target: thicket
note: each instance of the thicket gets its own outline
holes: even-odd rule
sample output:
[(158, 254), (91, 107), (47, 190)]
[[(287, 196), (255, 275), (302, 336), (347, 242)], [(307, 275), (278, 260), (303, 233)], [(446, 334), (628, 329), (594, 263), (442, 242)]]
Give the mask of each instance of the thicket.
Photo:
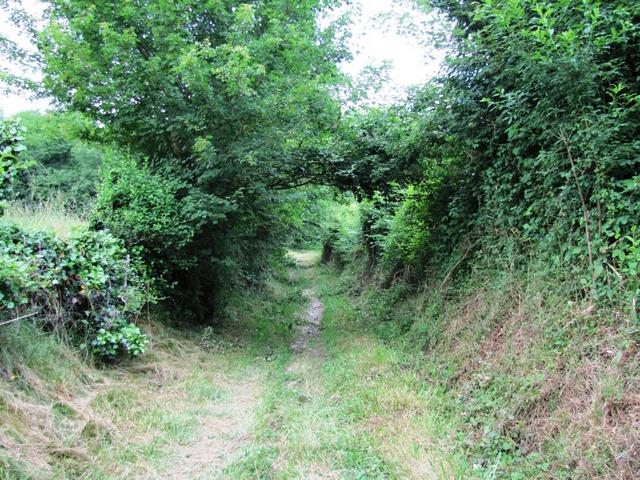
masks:
[[(28, 232), (8, 222), (1, 222), (0, 227), (0, 323), (6, 324), (35, 316), (44, 328), (54, 330), (59, 336), (72, 341), (103, 359), (112, 360), (125, 356), (137, 356), (144, 351), (147, 339), (138, 327), (132, 322), (146, 303), (153, 301), (150, 283), (139, 260), (124, 249), (121, 242), (107, 232), (79, 231), (65, 241), (48, 232)], [(6, 174), (3, 178), (2, 191), (10, 191), (18, 169), (27, 165), (21, 160), (23, 149), (21, 133), (24, 129), (15, 121), (0, 122), (0, 142), (3, 154), (2, 161)]]
[(640, 192), (640, 85), (637, 67), (640, 42), (639, 8), (635, 1), (546, 3), (526, 0), (511, 2), (430, 2), (452, 22), (451, 52), (444, 75), (415, 92), (407, 105), (356, 114), (342, 151), (350, 185), (365, 199), (363, 234), (372, 261), (382, 262), (388, 270), (419, 280), (429, 268), (446, 263), (452, 254), (467, 257), (481, 245), (516, 244), (520, 250), (546, 256), (548, 268), (569, 273), (577, 279), (575, 294), (598, 300), (618, 301), (622, 292), (629, 302), (638, 296)]
[(0, 229), (0, 314), (7, 323), (22, 316), (36, 316), (44, 328), (55, 330), (58, 335), (77, 344), (105, 360), (113, 360), (125, 356), (136, 356), (144, 352), (147, 338), (133, 322), (147, 302), (151, 301), (148, 284), (139, 264), (128, 254), (117, 239), (105, 232), (84, 232), (73, 235), (68, 241), (63, 241), (48, 233), (28, 233), (11, 224), (2, 223)]

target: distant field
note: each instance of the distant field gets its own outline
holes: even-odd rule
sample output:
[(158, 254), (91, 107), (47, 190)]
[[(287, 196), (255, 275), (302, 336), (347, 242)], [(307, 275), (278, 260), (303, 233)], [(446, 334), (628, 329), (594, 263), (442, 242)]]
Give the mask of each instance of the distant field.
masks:
[(65, 238), (69, 236), (74, 229), (85, 227), (87, 224), (87, 220), (80, 215), (65, 208), (61, 201), (55, 198), (39, 204), (34, 204), (19, 202), (14, 202), (10, 204), (1, 218), (30, 231), (41, 230), (52, 231), (58, 236)]
[(309, 268), (317, 265), (320, 261), (322, 253), (318, 250), (305, 250), (301, 251), (289, 250), (286, 255), (293, 260), (297, 266), (305, 268)]

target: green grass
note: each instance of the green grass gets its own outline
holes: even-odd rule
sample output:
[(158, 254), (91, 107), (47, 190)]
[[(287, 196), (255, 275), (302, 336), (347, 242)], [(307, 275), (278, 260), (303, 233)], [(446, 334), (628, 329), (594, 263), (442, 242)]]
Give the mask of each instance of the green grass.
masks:
[[(225, 416), (256, 417), (255, 424), (223, 472), (220, 478), (243, 479), (263, 478), (284, 479), (327, 478), (347, 479), (462, 478), (466, 465), (453, 436), (449, 418), (435, 416), (431, 410), (440, 393), (419, 379), (415, 370), (406, 368), (400, 351), (362, 330), (362, 316), (332, 269), (317, 267), (295, 269), (277, 274), (261, 290), (228, 296), (225, 325), (214, 330), (180, 331), (152, 322), (146, 327), (151, 339), (151, 351), (138, 361), (114, 368), (96, 369), (85, 363), (54, 337), (26, 324), (6, 330), (2, 361), (7, 368), (21, 364), (21, 379), (2, 383), (0, 409), (0, 439), (3, 445), (16, 445), (0, 461), (5, 477), (25, 475), (29, 478), (68, 478), (125, 479), (135, 475), (152, 478), (189, 465), (190, 448), (202, 441), (203, 428), (215, 434), (218, 418), (223, 432), (230, 427)], [(322, 333), (307, 353), (293, 354), (289, 348), (308, 302), (301, 290), (313, 288), (326, 306)], [(38, 445), (43, 434), (46, 446), (24, 448), (17, 445)]]
[[(445, 439), (451, 432), (446, 422), (428, 412), (435, 393), (417, 380), (414, 372), (404, 370), (398, 352), (360, 330), (358, 314), (349, 296), (341, 291), (336, 274), (331, 269), (317, 268), (303, 273), (311, 285), (316, 285), (321, 300), (325, 305), (322, 335), (310, 352), (290, 360), (282, 358), (269, 372), (271, 386), (268, 391), (259, 416), (261, 420), (256, 430), (256, 443), (245, 455), (226, 471), (229, 478), (263, 478), (286, 479), (319, 478), (361, 479), (417, 478), (424, 479), (462, 478), (466, 463), (456, 450), (457, 445)], [(314, 355), (318, 348), (324, 349), (324, 356)]]
[(41, 230), (50, 231), (63, 238), (67, 238), (74, 230), (86, 227), (87, 223), (86, 219), (81, 215), (71, 211), (65, 207), (62, 198), (54, 195), (46, 201), (38, 204), (33, 204), (26, 202), (11, 202), (4, 212), (2, 219), (13, 223), (26, 230), (31, 231)]
[(525, 271), (510, 270), (499, 263), (505, 259), (481, 256), (467, 272), (450, 282), (445, 290), (429, 287), (440, 283), (432, 279), (417, 291), (401, 283), (387, 289), (362, 280), (361, 276), (350, 271), (344, 272), (344, 284), (352, 294), (351, 301), (360, 312), (355, 330), (370, 332), (390, 350), (406, 372), (414, 371), (419, 383), (429, 386), (423, 400), (445, 427), (444, 438), (451, 438), (467, 467), (465, 478), (496, 479), (594, 479), (627, 478), (639, 463), (628, 454), (640, 439), (633, 425), (640, 367), (640, 358), (635, 355), (639, 329), (625, 310), (625, 305), (603, 304), (593, 307), (588, 298), (568, 296), (567, 278), (532, 262)]

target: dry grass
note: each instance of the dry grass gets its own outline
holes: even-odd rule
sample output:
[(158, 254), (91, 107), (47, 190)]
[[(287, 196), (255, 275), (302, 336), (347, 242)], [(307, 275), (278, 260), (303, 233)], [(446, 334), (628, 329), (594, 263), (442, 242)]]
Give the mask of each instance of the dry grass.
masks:
[(65, 208), (63, 200), (60, 196), (53, 196), (46, 201), (38, 204), (32, 204), (21, 202), (12, 202), (5, 211), (2, 219), (7, 220), (29, 231), (40, 230), (44, 230), (54, 232), (58, 237), (66, 238), (76, 229), (85, 227), (87, 223), (85, 218), (81, 215)]
[[(610, 316), (616, 312), (596, 312), (590, 303), (568, 302), (563, 297), (543, 296), (544, 286), (539, 284), (521, 284), (514, 278), (507, 288), (488, 288), (487, 283), (445, 307), (442, 337), (436, 348), (428, 352), (427, 361), (436, 373), (443, 363), (452, 367), (452, 372), (442, 379), (449, 387), (451, 397), (465, 398), (463, 403), (450, 402), (450, 406), (470, 421), (462, 426), (467, 432), (470, 452), (496, 457), (498, 451), (482, 450), (476, 447), (486, 441), (486, 431), (497, 431), (504, 438), (512, 439), (523, 457), (535, 456), (548, 466), (545, 474), (535, 463), (523, 470), (535, 478), (550, 478), (595, 479), (631, 480), (640, 469), (640, 356), (632, 325), (621, 316), (613, 323)], [(499, 467), (498, 475), (506, 475), (523, 465), (516, 460), (515, 466)]]
[[(240, 356), (234, 361), (226, 352), (204, 352), (195, 339), (191, 339), (153, 323), (148, 326), (154, 348), (143, 360), (114, 369), (96, 370), (77, 360), (73, 364), (85, 381), (54, 383), (45, 370), (23, 366), (0, 377), (0, 471), (7, 475), (18, 471), (32, 478), (109, 478), (113, 479), (182, 478), (198, 478), (213, 469), (219, 471), (234, 459), (232, 452), (241, 448), (251, 423), (251, 412), (258, 396), (262, 377), (260, 372), (249, 372), (242, 381), (237, 380), (247, 360)], [(209, 456), (212, 450), (216, 450), (220, 462)]]
[(293, 260), (295, 264), (299, 267), (304, 268), (310, 268), (319, 264), (321, 259), (322, 254), (321, 251), (311, 250), (301, 251), (297, 251), (291, 250), (287, 252), (288, 257)]

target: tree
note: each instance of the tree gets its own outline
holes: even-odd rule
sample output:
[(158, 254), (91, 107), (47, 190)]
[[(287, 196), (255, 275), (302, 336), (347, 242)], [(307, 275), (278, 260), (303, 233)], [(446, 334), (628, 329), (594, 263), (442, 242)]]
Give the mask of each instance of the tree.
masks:
[[(104, 126), (108, 136), (130, 151), (149, 176), (168, 179), (176, 217), (167, 224), (179, 230), (185, 241), (177, 245), (158, 239), (158, 232), (141, 232), (139, 228), (125, 228), (121, 222), (139, 217), (144, 206), (148, 219), (165, 215), (153, 209), (167, 204), (141, 201), (123, 192), (123, 186), (138, 184), (120, 161), (108, 168), (110, 179), (99, 198), (97, 227), (114, 227), (131, 244), (145, 249), (151, 264), (165, 266), (160, 271), (169, 285), (179, 285), (187, 297), (196, 297), (200, 316), (211, 310), (210, 291), (237, 278), (252, 279), (265, 268), (267, 255), (286, 231), (286, 220), (275, 215), (281, 198), (277, 192), (315, 181), (327, 171), (326, 148), (342, 113), (333, 92), (343, 80), (336, 64), (348, 53), (336, 40), (336, 28), (319, 29), (317, 15), (340, 2), (331, 0), (260, 0), (248, 2), (221, 0), (198, 2), (183, 0), (126, 1), (120, 2), (76, 0), (51, 1), (48, 24), (37, 38), (43, 66), (43, 88), (65, 107), (82, 112)], [(167, 240), (178, 232), (166, 230)], [(126, 238), (132, 230), (136, 237)]]
[(16, 189), (16, 196), (29, 200), (44, 201), (52, 195), (60, 195), (69, 208), (88, 209), (95, 196), (102, 160), (106, 147), (98, 143), (98, 130), (92, 122), (79, 113), (44, 113), (34, 112), (21, 112), (15, 116), (26, 129), (24, 142), (26, 149), (23, 155), (25, 160), (33, 163), (33, 167), (20, 176), (20, 182)]

